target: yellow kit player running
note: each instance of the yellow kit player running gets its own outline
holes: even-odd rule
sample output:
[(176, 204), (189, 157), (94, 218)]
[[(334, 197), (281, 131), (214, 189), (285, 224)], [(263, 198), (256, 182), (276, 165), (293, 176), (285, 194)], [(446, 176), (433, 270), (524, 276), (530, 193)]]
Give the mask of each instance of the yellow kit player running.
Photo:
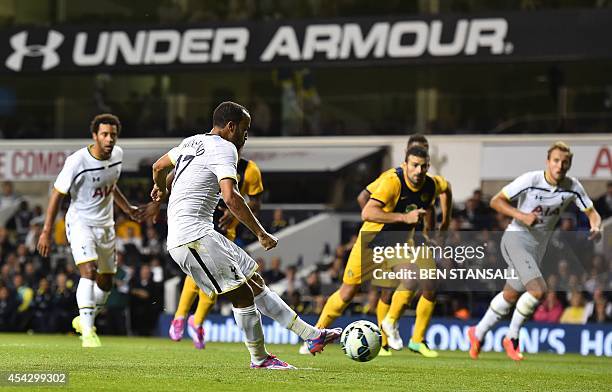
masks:
[[(394, 290), (387, 288), (382, 288), (376, 310), (378, 324), (382, 331), (383, 347), (379, 355), (387, 356), (392, 354), (387, 348), (392, 348), (396, 350), (402, 350), (403, 342), (400, 336), (398, 328), (398, 322), (404, 311), (411, 301), (416, 291), (416, 287), (406, 287), (402, 286), (398, 289)], [(424, 345), (419, 345), (422, 341), (436, 304), (433, 301), (435, 294), (432, 290), (427, 290), (421, 296), (417, 305), (417, 314), (414, 331), (409, 347), (414, 351), (418, 352), (427, 357), (436, 357), (437, 353)], [(446, 231), (450, 223), (452, 211), (452, 192), (450, 184), (445, 178), (439, 175), (432, 175), (428, 173), (440, 187), (440, 199), (442, 218), (439, 230)], [(395, 169), (389, 169), (381, 174), (376, 180), (368, 185), (360, 194), (357, 199), (360, 206), (363, 209), (380, 182), (386, 175), (395, 173)], [(429, 151), (429, 141), (422, 135), (417, 134), (410, 137), (407, 144), (407, 149), (413, 146), (420, 146)], [(435, 212), (432, 206), (428, 211), (427, 219), (416, 227), (417, 230), (429, 230), (435, 228)]]
[[(337, 317), (341, 315), (358, 291), (360, 284), (372, 278), (372, 273), (377, 267), (368, 255), (362, 255), (362, 249), (370, 249), (366, 246), (362, 246), (362, 240), (364, 236), (368, 237), (385, 232), (394, 233), (405, 233), (404, 241), (408, 240), (409, 233), (413, 232), (426, 213), (426, 209), (433, 205), (434, 200), (446, 187), (446, 183), (440, 183), (426, 174), (429, 167), (429, 156), (427, 150), (418, 146), (408, 148), (404, 164), (383, 174), (379, 184), (362, 211), (363, 224), (356, 242), (351, 251), (340, 289), (332, 294), (326, 303), (317, 324), (319, 328), (331, 325)], [(436, 268), (432, 260), (417, 261), (418, 266), (422, 268)]]
[[(199, 300), (195, 313), (188, 318), (188, 332), (194, 343), (195, 349), (203, 349), (205, 345), (203, 323), (216, 301), (217, 297), (214, 293), (210, 297), (199, 288), (193, 279), (187, 274), (183, 287), (176, 313), (170, 327), (169, 334), (172, 340), (178, 341), (183, 338), (185, 319), (197, 296)], [(238, 188), (241, 194), (249, 197), (248, 205), (256, 216), (261, 206), (261, 195), (264, 189), (260, 170), (254, 161), (240, 158), (237, 165), (238, 183)], [(229, 211), (221, 199), (212, 219), (216, 230), (223, 234), (231, 241), (235, 241), (239, 222)]]

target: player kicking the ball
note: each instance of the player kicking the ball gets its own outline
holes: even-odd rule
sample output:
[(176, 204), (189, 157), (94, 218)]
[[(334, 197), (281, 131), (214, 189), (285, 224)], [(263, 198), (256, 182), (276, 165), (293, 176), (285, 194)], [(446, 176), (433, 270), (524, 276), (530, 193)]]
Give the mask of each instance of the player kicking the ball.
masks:
[[(590, 225), (590, 240), (596, 240), (601, 236), (600, 229), (601, 219), (579, 181), (572, 177), (565, 177), (572, 164), (572, 154), (568, 145), (563, 142), (556, 142), (549, 148), (545, 170), (525, 173), (506, 186), (492, 199), (490, 204), (496, 211), (513, 218), (502, 238), (501, 245), (502, 254), (509, 267), (519, 279), (508, 280), (503, 290), (491, 301), (489, 309), (477, 325), (468, 329), (470, 344), (469, 355), (474, 359), (478, 358), (482, 342), (486, 334), (499, 320), (510, 312), (511, 308), (515, 307), (508, 332), (503, 341), (503, 346), (508, 356), (517, 362), (523, 359), (519, 346), (519, 330), (523, 323), (530, 318), (547, 291), (547, 287), (540, 270), (540, 263), (546, 251), (548, 241), (561, 215), (573, 201), (588, 218)], [(509, 202), (518, 200), (516, 209)]]
[(54, 184), (46, 214), (44, 226), (38, 241), (37, 249), (43, 257), (48, 257), (51, 247), (52, 229), (61, 201), (65, 195), (70, 194), (71, 200), (66, 217), (66, 232), (75, 262), (78, 266), (81, 277), (77, 286), (76, 297), (80, 315), (73, 320), (72, 324), (76, 331), (82, 333), (82, 347), (99, 347), (101, 343), (95, 331), (94, 320), (108, 298), (116, 271), (115, 248), (115, 235), (113, 213), (113, 203), (117, 204), (132, 220), (139, 220), (145, 217), (145, 209), (132, 206), (118, 188), (116, 184), (121, 174), (123, 150), (115, 145), (121, 129), (120, 119), (111, 114), (102, 114), (95, 117), (91, 123), (90, 129), (94, 143), (77, 151), (68, 157)]
[(235, 244), (213, 229), (213, 214), (219, 199), (219, 192), (231, 213), (256, 235), (261, 245), (267, 250), (276, 246), (277, 239), (265, 231), (248, 206), (236, 187), (238, 152), (246, 142), (251, 116), (244, 107), (232, 102), (223, 102), (213, 112), (213, 128), (210, 133), (191, 136), (157, 160), (153, 167), (154, 188), (151, 193), (152, 199), (157, 202), (164, 200), (168, 191), (166, 176), (174, 166), (175, 170), (168, 206), (168, 234), (167, 245), (170, 255), (186, 274), (190, 275), (208, 296), (214, 294), (226, 296), (232, 303), (234, 316), (238, 325), (245, 333), (245, 342), (251, 357), (251, 368), (290, 369), (294, 367), (268, 353), (265, 346), (262, 326), (259, 311), (297, 334), (308, 343), (313, 354), (322, 351), (326, 344), (338, 339), (341, 333), (340, 329), (317, 329), (301, 320), (276, 293), (269, 290), (261, 278), (255, 273), (257, 266), (254, 260)]
[[(185, 322), (187, 320), (187, 329), (196, 349), (205, 349), (205, 335), (203, 325), (204, 321), (216, 302), (216, 294), (210, 297), (200, 290), (193, 279), (188, 274), (185, 279), (174, 318), (171, 323), (169, 331), (170, 338), (175, 341), (180, 341), (183, 337)], [(247, 204), (256, 217), (261, 207), (261, 195), (264, 189), (260, 170), (254, 161), (240, 157), (237, 166), (238, 189), (243, 197), (248, 197)], [(218, 205), (213, 216), (213, 222), (215, 229), (224, 235), (232, 242), (236, 239), (239, 223), (226, 207), (222, 200)], [(198, 303), (194, 314), (185, 320), (194, 302), (198, 296)], [(166, 182), (171, 185), (175, 174), (173, 170), (167, 177)]]

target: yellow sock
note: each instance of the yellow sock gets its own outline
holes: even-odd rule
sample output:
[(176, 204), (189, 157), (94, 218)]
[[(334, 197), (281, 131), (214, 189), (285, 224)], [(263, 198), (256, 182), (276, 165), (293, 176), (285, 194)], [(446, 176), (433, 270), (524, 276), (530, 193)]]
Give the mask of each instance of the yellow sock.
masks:
[(198, 287), (194, 280), (188, 275), (185, 280), (177, 308), (174, 318), (186, 317), (199, 291)]
[[(389, 311), (390, 305), (385, 303), (380, 299), (379, 299), (377, 304), (376, 311), (378, 326), (380, 327), (381, 324), (383, 320)], [(382, 347), (386, 347), (388, 345), (387, 341), (387, 337), (385, 333), (384, 333), (381, 328), (382, 338)]]
[(217, 299), (217, 295), (213, 293), (211, 297), (207, 295), (201, 290), (199, 290), (199, 299), (195, 314), (194, 315), (194, 325), (202, 325), (207, 316), (214, 305)]
[(421, 296), (418, 302), (416, 309), (416, 317), (413, 335), (411, 340), (415, 343), (421, 343), (423, 340), (428, 326), (435, 308), (435, 301), (430, 301), (423, 296)]
[(393, 293), (391, 304), (387, 313), (387, 317), (392, 323), (396, 323), (401, 317), (405, 309), (409, 304), (414, 294), (414, 291), (401, 288), (399, 288)]
[(343, 312), (345, 310), (349, 303), (345, 303), (340, 296), (339, 291), (336, 291), (329, 297), (322, 311), (319, 319), (316, 325), (316, 328), (326, 328), (330, 326)]

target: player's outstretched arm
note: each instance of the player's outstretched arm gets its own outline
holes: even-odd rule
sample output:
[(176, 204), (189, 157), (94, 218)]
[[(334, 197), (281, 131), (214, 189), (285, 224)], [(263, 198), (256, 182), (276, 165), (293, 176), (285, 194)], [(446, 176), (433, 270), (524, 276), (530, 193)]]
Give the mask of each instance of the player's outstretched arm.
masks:
[(219, 183), (223, 200), (229, 209), (235, 217), (255, 234), (263, 247), (267, 250), (275, 247), (278, 241), (275, 237), (266, 232), (252, 212), (237, 188), (234, 180), (230, 178), (224, 178)]
[(602, 223), (601, 217), (594, 207), (584, 211), (584, 212), (588, 219), (590, 224), (590, 233), (589, 240), (598, 240), (601, 236), (601, 221)]
[(511, 205), (507, 197), (503, 192), (500, 192), (492, 198), (490, 202), (490, 207), (499, 212), (507, 216), (520, 221), (527, 226), (532, 226), (538, 222), (539, 218), (539, 214), (534, 212), (528, 213), (524, 213), (519, 210)]
[(52, 191), (47, 209), (43, 228), (38, 240), (37, 249), (41, 256), (48, 257), (51, 247), (51, 239), (53, 226), (59, 207), (64, 195), (54, 188)]
[(374, 199), (370, 199), (362, 211), (362, 220), (377, 223), (387, 224), (398, 223), (415, 224), (426, 214), (426, 210), (422, 209), (417, 209), (407, 213), (387, 212), (383, 210), (383, 206), (381, 202)]

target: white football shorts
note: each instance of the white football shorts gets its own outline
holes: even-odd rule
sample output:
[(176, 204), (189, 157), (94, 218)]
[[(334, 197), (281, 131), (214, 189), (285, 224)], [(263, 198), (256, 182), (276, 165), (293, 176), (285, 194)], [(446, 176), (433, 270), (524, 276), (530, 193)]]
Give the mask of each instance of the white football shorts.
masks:
[(115, 230), (113, 226), (105, 227), (100, 227), (88, 226), (76, 221), (70, 221), (66, 220), (66, 234), (70, 245), (74, 260), (77, 265), (91, 261), (95, 261), (97, 266), (98, 273), (103, 273), (112, 274), (116, 273), (116, 251), (115, 245), (116, 241)]
[(245, 251), (216, 231), (212, 231), (197, 240), (169, 250), (170, 255), (183, 271), (194, 279), (200, 289), (210, 296), (214, 293), (221, 294), (235, 289), (246, 282), (256, 272), (257, 264)]
[(508, 269), (516, 271), (513, 275), (518, 276), (518, 279), (508, 279), (507, 283), (516, 290), (520, 292), (525, 291), (525, 285), (531, 280), (542, 277), (542, 273), (540, 267), (542, 260), (546, 251), (547, 241), (540, 240), (536, 240), (533, 235), (528, 232), (518, 231), (506, 231), (503, 235), (501, 241), (501, 252), (504, 259), (508, 265)]

